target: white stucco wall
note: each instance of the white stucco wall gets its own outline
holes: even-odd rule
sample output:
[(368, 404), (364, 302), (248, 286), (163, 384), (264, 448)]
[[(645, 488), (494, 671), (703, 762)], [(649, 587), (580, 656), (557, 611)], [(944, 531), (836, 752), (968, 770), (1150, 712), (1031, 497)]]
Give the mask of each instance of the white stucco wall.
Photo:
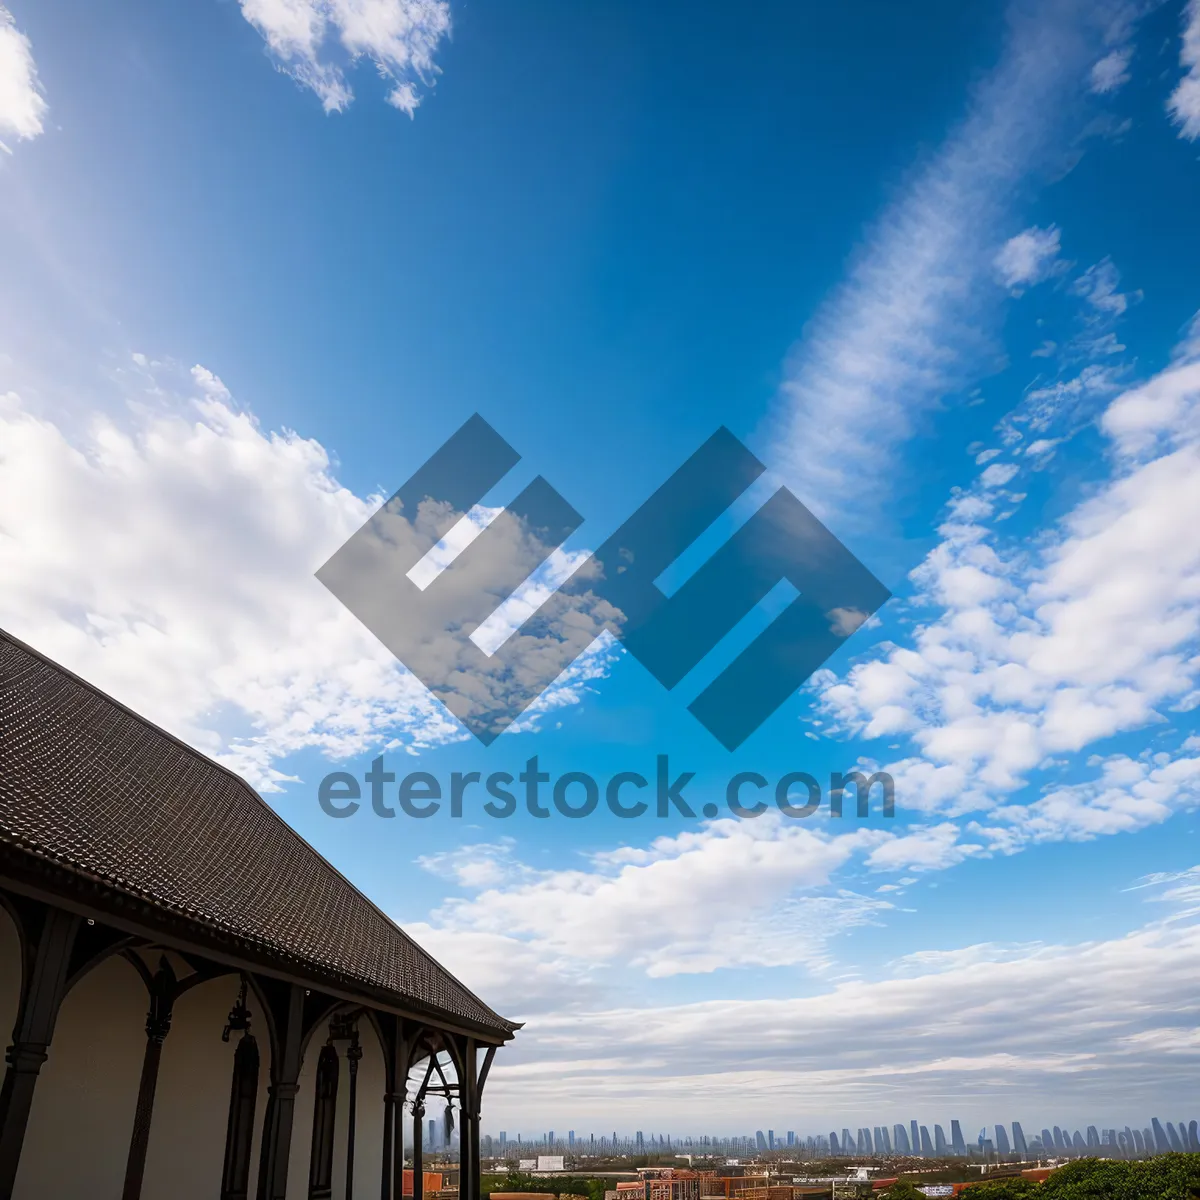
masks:
[[(240, 1034), (233, 1033), (228, 1044), (221, 1041), (221, 1033), (237, 995), (240, 979), (230, 974), (188, 989), (175, 1004), (171, 1030), (163, 1047), (142, 1192), (142, 1200), (212, 1200), (219, 1195), (225, 1146), (234, 1055)], [(270, 1071), (270, 1043), (260, 1005), (252, 993), (246, 1000), (260, 1056), (259, 1085), (254, 1124), (255, 1135), (250, 1178), (253, 1196), (257, 1178), (257, 1160)]]
[(132, 965), (115, 957), (99, 965), (68, 993), (59, 1015), (49, 1055), (38, 1080), (15, 1184), (14, 1200), (90, 1200), (121, 1195), (145, 1044), (146, 989)]

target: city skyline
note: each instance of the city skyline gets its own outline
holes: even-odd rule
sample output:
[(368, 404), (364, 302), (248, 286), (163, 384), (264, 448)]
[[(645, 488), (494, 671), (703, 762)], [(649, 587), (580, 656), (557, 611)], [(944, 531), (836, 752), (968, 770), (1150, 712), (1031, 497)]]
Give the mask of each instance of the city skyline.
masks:
[[(968, 1157), (977, 1152), (992, 1155), (1074, 1156), (1107, 1151), (1130, 1155), (1200, 1151), (1200, 1119), (1188, 1118), (1178, 1121), (1153, 1116), (1138, 1124), (1073, 1126), (1069, 1123), (1040, 1126), (1027, 1135), (1021, 1120), (984, 1126), (976, 1137), (967, 1139), (957, 1118), (948, 1119), (949, 1133), (940, 1121), (928, 1125), (915, 1119), (887, 1126), (859, 1126), (853, 1133), (848, 1125), (825, 1134), (809, 1134), (792, 1130), (758, 1129), (752, 1134), (713, 1135), (614, 1130), (600, 1135), (569, 1130), (565, 1136), (556, 1138), (553, 1129), (536, 1136), (506, 1131), (486, 1135), (499, 1155), (515, 1147), (557, 1149), (582, 1153), (617, 1149), (635, 1154), (670, 1152), (724, 1154), (762, 1154), (810, 1151), (835, 1157), (911, 1155), (917, 1157)], [(431, 1135), (436, 1123), (429, 1121)]]

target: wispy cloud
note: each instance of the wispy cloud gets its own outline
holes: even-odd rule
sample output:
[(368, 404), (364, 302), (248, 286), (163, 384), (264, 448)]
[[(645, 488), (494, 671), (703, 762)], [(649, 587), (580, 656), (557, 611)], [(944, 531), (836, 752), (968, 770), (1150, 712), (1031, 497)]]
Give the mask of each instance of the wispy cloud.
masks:
[(450, 8), (443, 0), (240, 0), (243, 15), (262, 35), (280, 68), (317, 94), (327, 112), (343, 111), (354, 98), (344, 68), (364, 56), (391, 85), (387, 101), (411, 117), (420, 103), (418, 84), (427, 84), (436, 73), (435, 51), (450, 31)]
[(18, 29), (12, 15), (6, 7), (0, 4), (0, 135), (14, 136), (19, 139), (32, 139), (43, 132), (43, 123), (48, 107), (40, 84), (29, 38)]
[(1190, 0), (1185, 12), (1180, 61), (1186, 72), (1168, 101), (1168, 108), (1173, 118), (1180, 127), (1181, 136), (1190, 139), (1200, 138), (1200, 0)]
[(1090, 70), (1115, 24), (1129, 13), (1126, 5), (1059, 1), (1028, 10), (1019, 4), (1012, 10), (1007, 47), (999, 64), (977, 89), (965, 118), (866, 239), (847, 281), (812, 321), (783, 387), (771, 428), (777, 466), (790, 485), (817, 511), (870, 518), (897, 467), (897, 449), (944, 396), (972, 383), (992, 345), (986, 331), (1000, 297), (988, 283), (998, 231), (1008, 220), (1019, 186), (1045, 161), (1072, 100), (1086, 93)]
[(1007, 287), (1014, 288), (1035, 284), (1047, 278), (1055, 269), (1061, 247), (1061, 236), (1059, 228), (1053, 225), (1045, 229), (1033, 226), (1010, 238), (999, 251), (995, 259), (995, 266), (1000, 279)]

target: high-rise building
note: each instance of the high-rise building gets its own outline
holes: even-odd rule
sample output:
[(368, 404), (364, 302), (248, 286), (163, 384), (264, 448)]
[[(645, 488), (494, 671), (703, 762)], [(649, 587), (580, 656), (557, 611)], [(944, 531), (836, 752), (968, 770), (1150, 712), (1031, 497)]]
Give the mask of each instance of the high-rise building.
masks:
[(1182, 1152), (1184, 1148), (1174, 1125), (1172, 1122), (1168, 1121), (1166, 1126), (1170, 1148), (1174, 1152)]
[(934, 1131), (934, 1152), (937, 1157), (945, 1157), (949, 1154), (944, 1131), (939, 1124), (935, 1124)]
[(767, 1148), (767, 1143), (763, 1131), (757, 1130), (755, 1136), (756, 1146), (759, 1151), (765, 1151)]
[(912, 1151), (915, 1154), (921, 1154), (923, 1151), (919, 1135), (918, 1121), (914, 1119), (910, 1121), (910, 1129), (909, 1129)]
[(1088, 1149), (1098, 1149), (1101, 1143), (1099, 1135), (1097, 1131), (1097, 1127), (1093, 1125), (1087, 1126), (1085, 1143)]
[(427, 1135), (427, 1144), (432, 1149), (438, 1148), (436, 1125), (436, 1120), (431, 1118), (427, 1123), (428, 1130)]
[(1044, 1152), (1048, 1155), (1052, 1155), (1057, 1147), (1057, 1145), (1051, 1133), (1048, 1129), (1043, 1128), (1041, 1132), (1041, 1139), (1043, 1144)]
[(873, 1153), (877, 1155), (884, 1154), (882, 1129), (877, 1126), (872, 1128), (872, 1141)]
[(962, 1133), (960, 1124), (958, 1120), (951, 1120), (951, 1126), (952, 1148), (954, 1155), (965, 1157), (967, 1153), (966, 1145)]
[(1057, 1125), (1053, 1127), (1053, 1142), (1055, 1149), (1065, 1152), (1069, 1148), (1064, 1137), (1063, 1131)]
[(502, 1149), (506, 1146), (507, 1142), (507, 1135), (505, 1131), (500, 1131), (499, 1136), (499, 1144)]
[(767, 1132), (767, 1145), (769, 1150), (773, 1151), (775, 1148), (775, 1137), (773, 1129), (769, 1129)]
[(831, 1131), (829, 1135), (830, 1150), (831, 1156), (839, 1156), (843, 1153), (839, 1144), (839, 1140), (836, 1132)]
[(888, 1129), (884, 1126), (880, 1131), (882, 1135), (883, 1145), (883, 1152), (889, 1156), (892, 1152), (892, 1148)]
[(1028, 1154), (1028, 1149), (1020, 1122), (1014, 1121), (1012, 1124), (1012, 1133), (1013, 1147), (1016, 1153), (1024, 1160)]
[(911, 1145), (908, 1134), (903, 1124), (897, 1123), (893, 1129), (893, 1138), (895, 1145), (895, 1149), (897, 1153), (907, 1155), (912, 1153)]
[(929, 1130), (926, 1126), (920, 1125), (920, 1152), (923, 1157), (933, 1157), (935, 1152), (930, 1140)]
[(1003, 1125), (997, 1124), (995, 1127), (995, 1145), (997, 1153), (1007, 1156), (1010, 1152), (1010, 1146), (1007, 1132)]
[(635, 1143), (636, 1147), (640, 1152), (644, 1147), (644, 1135), (642, 1131), (637, 1131), (635, 1135)]
[(848, 1129), (844, 1127), (842, 1131), (842, 1153), (847, 1156), (855, 1154), (856, 1149), (855, 1142)]
[(1155, 1149), (1160, 1152), (1166, 1152), (1170, 1150), (1170, 1145), (1159, 1118), (1153, 1116), (1151, 1124)]
[(786, 1144), (790, 1147), (796, 1145), (796, 1135), (794, 1131), (788, 1131), (786, 1135)]
[(1081, 1132), (1077, 1129), (1072, 1136), (1071, 1146), (1073, 1151), (1083, 1154), (1087, 1154), (1087, 1144)]
[(1200, 1152), (1200, 1121), (1194, 1119), (1189, 1123), (1188, 1130), (1189, 1147), (1192, 1152)]

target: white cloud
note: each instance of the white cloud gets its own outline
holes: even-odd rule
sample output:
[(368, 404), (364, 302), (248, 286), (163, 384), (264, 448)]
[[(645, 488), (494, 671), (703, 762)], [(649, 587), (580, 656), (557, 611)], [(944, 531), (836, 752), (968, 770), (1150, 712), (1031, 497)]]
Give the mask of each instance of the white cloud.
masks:
[(978, 89), (966, 117), (903, 197), (883, 215), (853, 264), (848, 280), (819, 312), (804, 337), (779, 397), (770, 432), (781, 477), (819, 514), (839, 513), (843, 521), (873, 519), (888, 489), (863, 487), (863, 481), (896, 478), (896, 448), (915, 432), (927, 412), (976, 378), (981, 358), (997, 350), (987, 331), (995, 327), (983, 278), (991, 274), (998, 229), (1006, 220), (1022, 179), (1041, 162), (1056, 131), (1056, 115), (1067, 110), (1066, 97), (1080, 89), (1117, 17), (1129, 17), (1127, 4), (1076, 4), (1064, 0), (1013, 13), (1011, 38), (1002, 62)]
[[(1200, 380), (1194, 361), (1184, 357), (1146, 383), (1128, 389), (1109, 404), (1100, 424), (1113, 445), (1113, 476), (1031, 546), (1019, 543), (1000, 554), (984, 521), (991, 515), (989, 466), (940, 531), (944, 540), (913, 575), (928, 602), (941, 606), (941, 615), (916, 631), (911, 646), (885, 647), (881, 657), (860, 663), (823, 693), (829, 713), (867, 738), (907, 733), (918, 753), (885, 767), (895, 776), (898, 806), (956, 813), (996, 810), (970, 832), (987, 852), (1011, 852), (1030, 840), (1090, 837), (1140, 828), (1195, 802), (1194, 760), (1180, 754), (1171, 765), (1113, 758), (1095, 781), (1056, 786), (1030, 804), (1009, 801), (1054, 755), (1072, 755), (1115, 734), (1160, 722), (1164, 711), (1200, 703), (1200, 547), (1191, 524), (1200, 504)], [(969, 850), (947, 846), (933, 856), (950, 858)], [(1046, 399), (1031, 393), (1031, 404), (1038, 410)], [(879, 862), (895, 850), (878, 850)]]
[[(1076, 281), (1072, 289), (1075, 294), (1081, 296), (1097, 313), (1110, 318), (1123, 315), (1128, 307), (1131, 295), (1119, 292), (1120, 275), (1112, 261), (1107, 258), (1090, 268)], [(1134, 299), (1140, 298), (1140, 293), (1132, 293)]]
[(750, 1128), (783, 1111), (797, 1127), (826, 1132), (858, 1114), (867, 1125), (917, 1117), (922, 1123), (995, 1120), (997, 1103), (1032, 1126), (1120, 1118), (1164, 1103), (1173, 1107), (1192, 1098), (1200, 1051), (1194, 1032), (1200, 1012), (1194, 977), (1200, 965), (1200, 926), (1167, 921), (1112, 940), (1074, 945), (977, 945), (904, 958), (889, 978), (848, 981), (815, 994), (783, 999), (718, 999), (660, 1007), (591, 1007), (537, 1016), (496, 1062), (488, 1089), (489, 1120), (547, 1120), (569, 1103), (575, 1124), (604, 1120), (617, 1104), (632, 1127), (665, 1112), (692, 1126), (713, 1120), (712, 1096), (737, 1094), (743, 1123)]
[(464, 875), (475, 874), (478, 896), (447, 901), (430, 920), (444, 930), (509, 936), (538, 946), (546, 956), (594, 966), (624, 963), (651, 977), (710, 972), (739, 965), (774, 966), (801, 964), (818, 971), (829, 965), (828, 941), (841, 930), (873, 920), (890, 904), (829, 887), (833, 873), (857, 853), (879, 844), (887, 835), (866, 827), (836, 835), (770, 811), (755, 820), (722, 819), (704, 823), (699, 829), (655, 840), (649, 847), (632, 847), (596, 855), (588, 867), (547, 870), (515, 869), (506, 851), (471, 849), (463, 858), (458, 853), (422, 860), (426, 867), (466, 883)]
[(318, 96), (327, 112), (343, 111), (354, 98), (342, 65), (332, 60), (330, 44), (335, 38), (347, 63), (366, 56), (391, 86), (387, 102), (412, 116), (420, 102), (417, 84), (426, 84), (437, 72), (434, 56), (442, 40), (450, 34), (450, 6), (442, 0), (240, 0), (243, 15), (262, 35), (279, 66)]
[(1185, 19), (1180, 56), (1180, 61), (1186, 72), (1168, 101), (1168, 109), (1174, 121), (1179, 125), (1181, 136), (1193, 140), (1200, 137), (1200, 0), (1191, 0), (1185, 11)]
[(47, 105), (39, 82), (31, 44), (27, 36), (18, 30), (13, 17), (6, 7), (0, 4), (0, 135), (10, 135), (22, 139), (32, 139), (43, 132), (43, 123), (47, 110)]
[(1126, 46), (1115, 49), (1098, 61), (1093, 67), (1091, 73), (1091, 90), (1098, 94), (1108, 94), (1114, 92), (1130, 80), (1130, 75), (1128, 70), (1133, 52), (1131, 47)]
[[(275, 763), (293, 752), (312, 747), (335, 759), (395, 744), (417, 747), (465, 737), (462, 728), (312, 574), (372, 512), (380, 498), (360, 499), (336, 481), (326, 449), (294, 432), (265, 432), (210, 371), (195, 367), (176, 396), (173, 372), (142, 359), (131, 372), (142, 388), (121, 418), (96, 415), (85, 428), (64, 428), (34, 411), (15, 393), (0, 394), (0, 563), (0, 624), (196, 746), (219, 757), (265, 791), (284, 782)], [(435, 622), (476, 601), (476, 584), (449, 571)], [(600, 667), (592, 655), (552, 686), (542, 708), (565, 702)], [(436, 541), (419, 516), (404, 532), (421, 553)]]
[(1061, 233), (1056, 225), (1044, 229), (1034, 225), (1009, 239), (997, 254), (994, 261), (997, 272), (1004, 285), (1011, 288), (1035, 284), (1049, 277), (1056, 267), (1061, 247)]

